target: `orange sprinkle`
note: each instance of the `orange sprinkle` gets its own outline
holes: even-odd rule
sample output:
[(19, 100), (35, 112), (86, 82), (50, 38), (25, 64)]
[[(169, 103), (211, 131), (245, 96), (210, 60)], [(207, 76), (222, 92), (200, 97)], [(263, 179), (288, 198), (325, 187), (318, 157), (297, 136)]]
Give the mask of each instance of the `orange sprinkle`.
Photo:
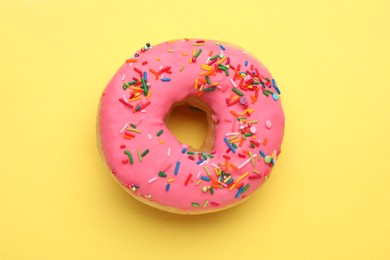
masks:
[(152, 90), (149, 90), (148, 95), (147, 93), (146, 99), (149, 99), (152, 93)]
[(233, 169), (237, 171), (238, 169), (239, 168), (235, 165), (231, 163), (230, 164), (230, 165)]
[(213, 53), (213, 50), (210, 50), (209, 55), (211, 57)]
[(264, 147), (266, 145), (268, 140), (267, 139), (266, 137), (263, 142)]
[(175, 39), (171, 40), (166, 43), (171, 44), (172, 44), (176, 42), (177, 40), (178, 39)]
[(187, 56), (189, 54), (187, 52), (183, 52), (182, 54), (183, 56)]
[(156, 61), (160, 61), (160, 58), (158, 57), (157, 56)]
[(137, 59), (127, 59), (126, 62), (129, 63), (133, 63), (137, 62)]
[(199, 88), (198, 87), (198, 77), (195, 81), (194, 88), (195, 89)]
[(207, 82), (204, 78), (199, 78), (199, 81), (203, 83), (204, 84), (208, 83)]
[(242, 147), (244, 139), (243, 137), (242, 137), (239, 144), (239, 147)]
[(128, 101), (131, 102), (138, 100), (142, 98), (143, 97), (140, 96), (133, 98)]
[(246, 150), (242, 150), (243, 153), (249, 155), (249, 151)]
[(239, 113), (238, 115), (235, 111), (231, 110), (230, 113), (236, 117), (239, 117)]
[(169, 183), (170, 183), (174, 182), (174, 178), (171, 178), (166, 181)]
[(158, 72), (154, 71), (156, 70), (150, 69), (149, 70), (150, 72), (154, 74), (154, 75), (158, 77), (159, 76)]
[(165, 141), (164, 141), (160, 139), (159, 141), (161, 144), (165, 144)]

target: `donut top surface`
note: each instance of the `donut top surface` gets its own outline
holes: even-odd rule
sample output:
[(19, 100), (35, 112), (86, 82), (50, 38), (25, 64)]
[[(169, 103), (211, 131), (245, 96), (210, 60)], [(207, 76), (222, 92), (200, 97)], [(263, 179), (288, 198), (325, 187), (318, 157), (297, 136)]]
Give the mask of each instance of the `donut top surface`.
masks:
[[(210, 40), (194, 39), (181, 39), (162, 43), (155, 46), (148, 44), (125, 61), (104, 90), (101, 99), (98, 124), (101, 148), (107, 164), (117, 180), (127, 189), (136, 196), (183, 213), (196, 212), (200, 213), (217, 211), (236, 204), (250, 195), (267, 179), (279, 155), (284, 131), (284, 116), (280, 99), (280, 91), (270, 72), (256, 58), (240, 48), (227, 43)], [(175, 103), (185, 100), (189, 97), (196, 98), (207, 104), (211, 110), (215, 136), (211, 151), (196, 150), (186, 144), (181, 144), (169, 130), (164, 122), (165, 117)]]

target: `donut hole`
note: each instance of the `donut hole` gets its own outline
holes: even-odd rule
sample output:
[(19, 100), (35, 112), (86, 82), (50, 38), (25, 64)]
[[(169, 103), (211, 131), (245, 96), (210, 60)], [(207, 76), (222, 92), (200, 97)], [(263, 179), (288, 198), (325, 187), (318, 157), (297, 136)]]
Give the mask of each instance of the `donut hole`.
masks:
[(167, 127), (180, 143), (189, 145), (189, 150), (197, 151), (210, 152), (213, 150), (214, 136), (214, 124), (212, 120), (212, 111), (208, 104), (196, 97), (190, 96), (184, 100), (173, 104), (164, 120)]

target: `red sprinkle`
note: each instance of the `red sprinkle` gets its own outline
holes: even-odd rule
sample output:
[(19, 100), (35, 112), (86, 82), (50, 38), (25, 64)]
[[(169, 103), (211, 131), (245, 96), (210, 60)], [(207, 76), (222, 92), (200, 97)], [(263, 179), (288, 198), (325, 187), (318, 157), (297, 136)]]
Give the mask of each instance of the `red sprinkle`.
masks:
[(120, 145), (121, 150), (122, 149), (126, 148), (126, 145), (122, 145), (124, 144)]
[(254, 179), (257, 179), (262, 178), (262, 175), (252, 175), (247, 177), (249, 178), (247, 179), (252, 179), (250, 180)]
[(213, 202), (210, 202), (210, 205), (215, 206), (219, 206), (219, 204), (215, 202), (211, 201)]
[(184, 184), (186, 187), (189, 182), (192, 176), (192, 174), (189, 174)]
[(144, 65), (148, 64), (148, 61), (144, 61), (143, 63), (142, 61), (142, 65)]
[(130, 107), (128, 108), (132, 108), (134, 107), (130, 104), (126, 102), (122, 99), (120, 97), (119, 101), (126, 106)]

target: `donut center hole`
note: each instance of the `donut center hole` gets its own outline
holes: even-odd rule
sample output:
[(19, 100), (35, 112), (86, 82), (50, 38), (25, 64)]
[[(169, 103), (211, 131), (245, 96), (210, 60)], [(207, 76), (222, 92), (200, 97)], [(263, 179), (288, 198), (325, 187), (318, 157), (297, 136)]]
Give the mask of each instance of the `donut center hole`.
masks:
[(210, 152), (213, 150), (214, 134), (214, 124), (211, 117), (212, 111), (208, 105), (203, 101), (196, 97), (190, 97), (182, 101), (173, 104), (170, 110), (164, 120), (168, 128), (180, 143), (189, 145), (189, 150), (197, 151)]

